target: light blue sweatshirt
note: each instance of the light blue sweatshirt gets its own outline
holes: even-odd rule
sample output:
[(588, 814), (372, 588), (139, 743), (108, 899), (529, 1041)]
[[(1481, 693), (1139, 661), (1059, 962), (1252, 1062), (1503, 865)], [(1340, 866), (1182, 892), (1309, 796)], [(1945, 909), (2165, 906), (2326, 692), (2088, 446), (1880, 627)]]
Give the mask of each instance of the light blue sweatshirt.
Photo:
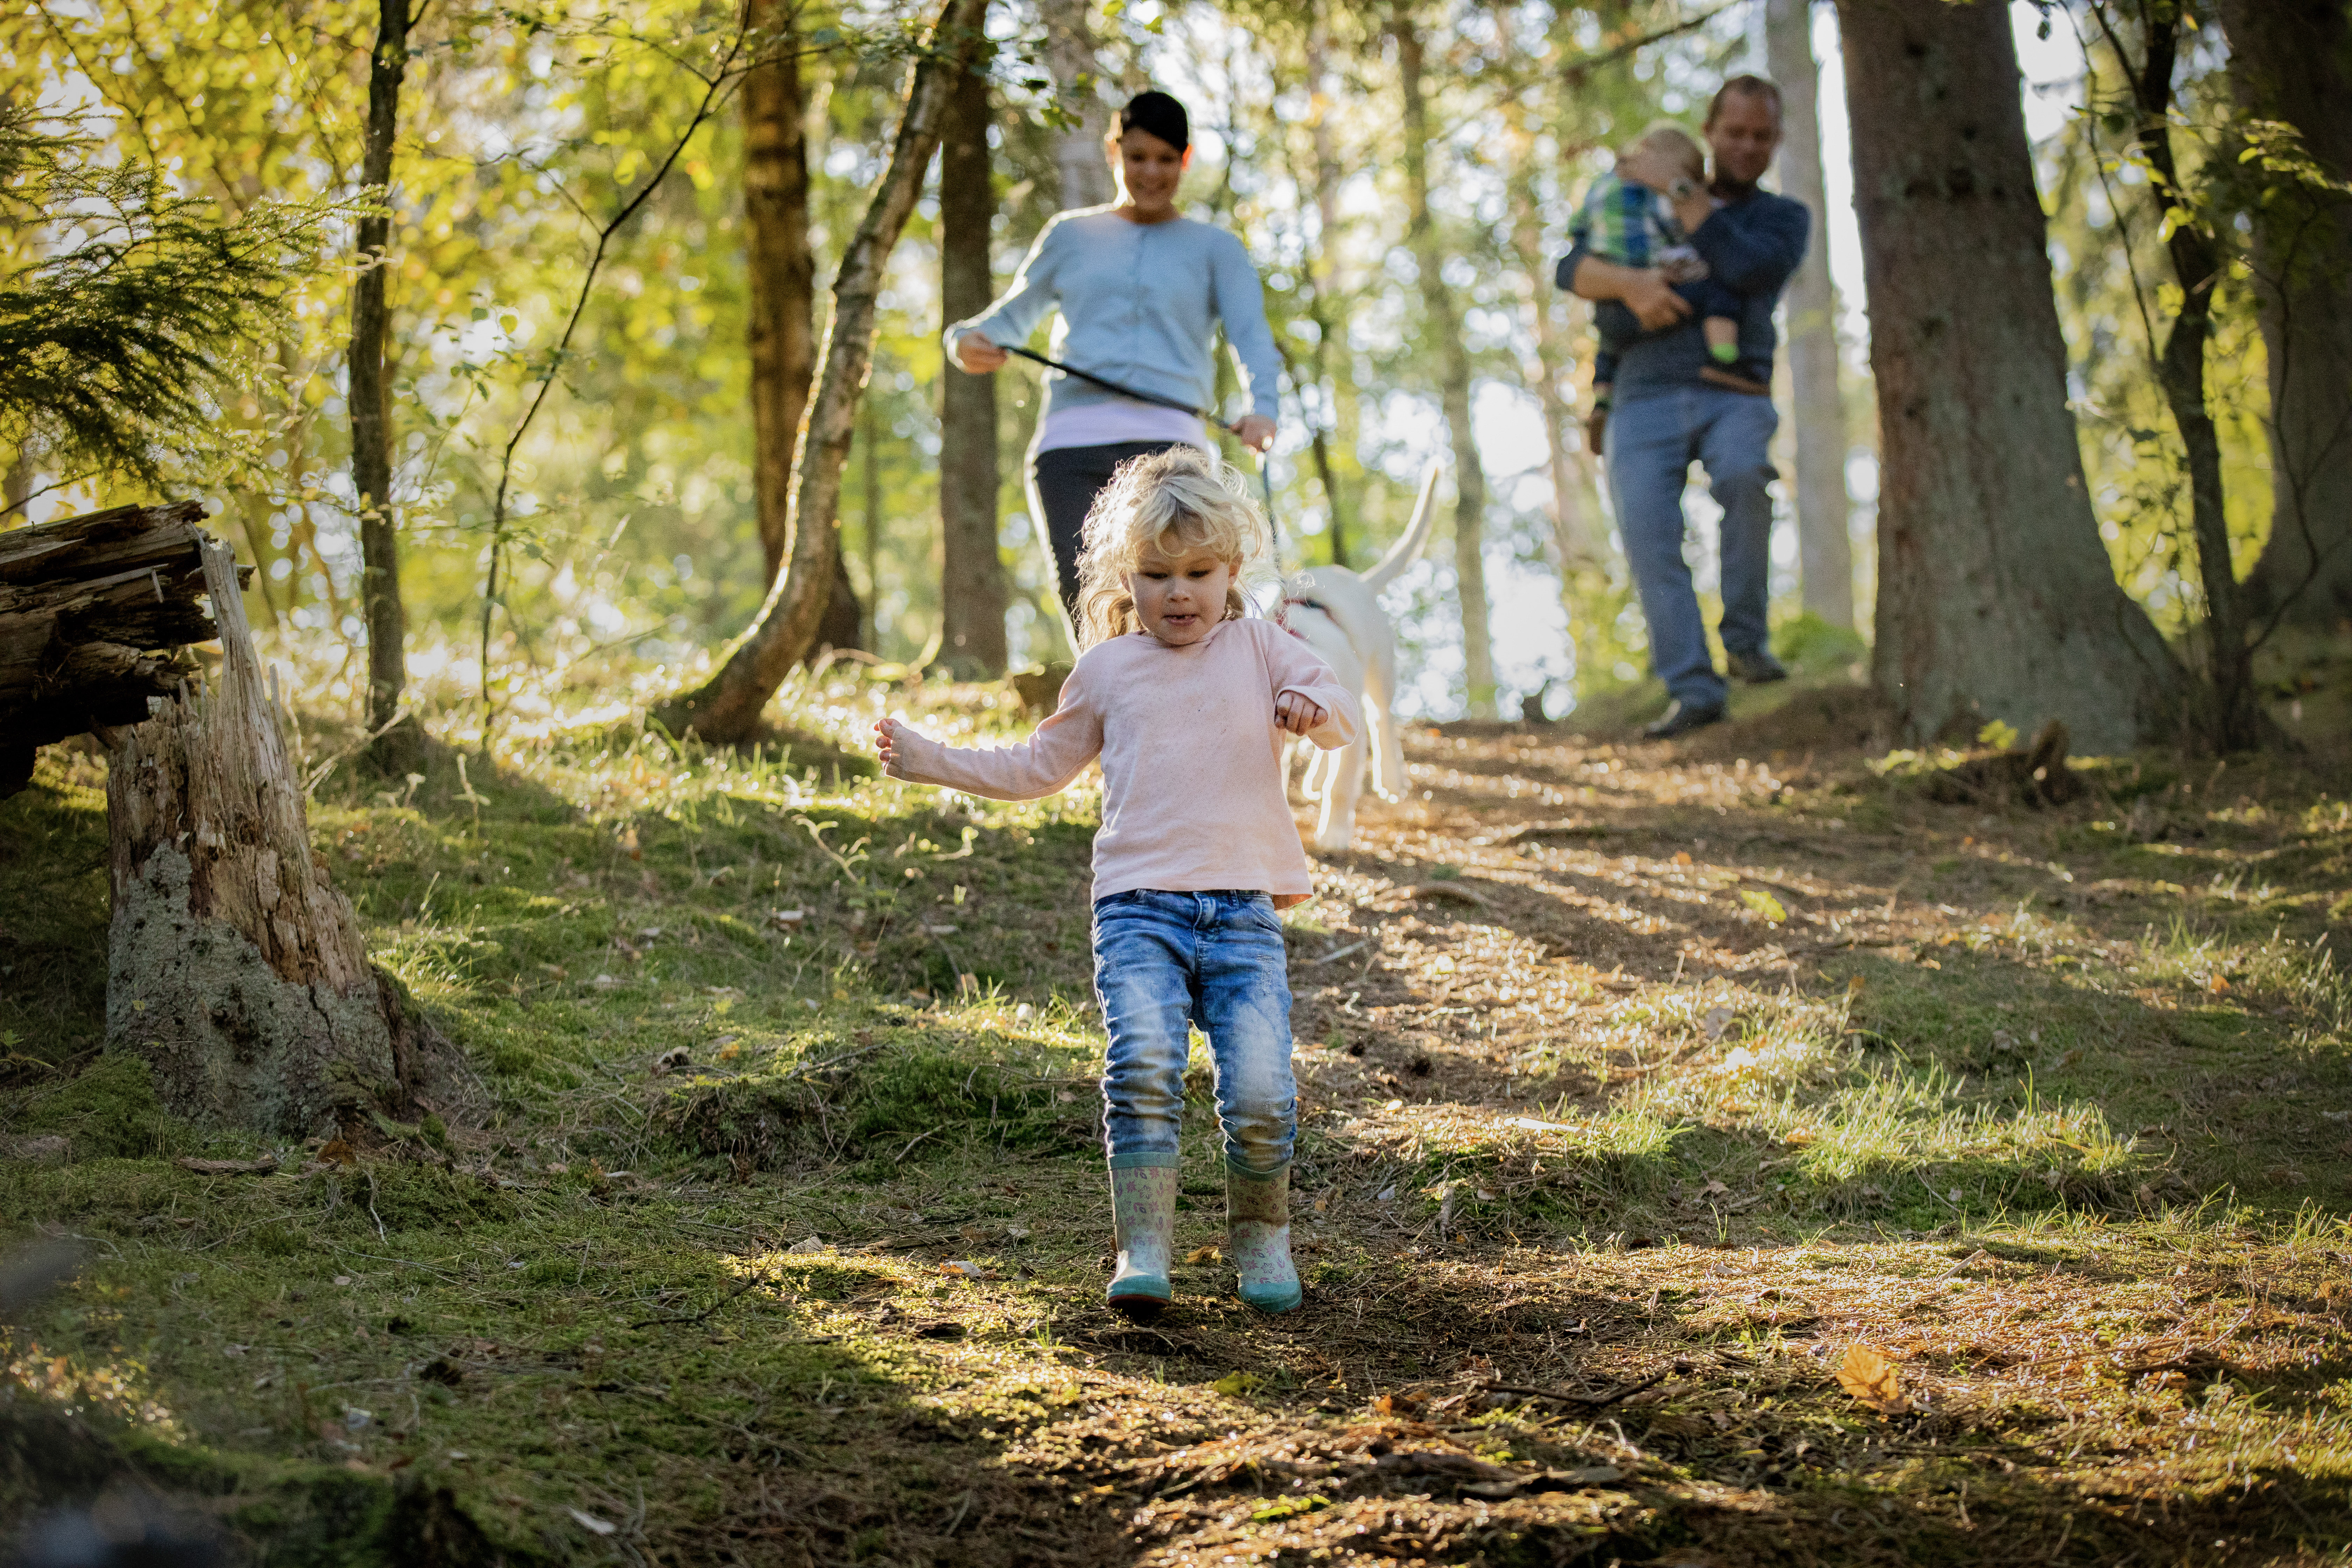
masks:
[[(1008, 291), (979, 317), (950, 326), (943, 336), (951, 355), (956, 337), (975, 331), (1000, 345), (1023, 344), (1048, 310), (1061, 310), (1047, 352), (1054, 358), (1136, 388), (1209, 409), (1214, 395), (1213, 328), (1222, 320), (1255, 413), (1276, 416), (1281, 363), (1265, 315), (1261, 282), (1240, 240), (1213, 225), (1179, 217), (1150, 225), (1135, 224), (1106, 206), (1066, 211), (1048, 220)], [(1057, 409), (1110, 401), (1116, 395), (1082, 380), (1048, 371), (1045, 417)]]

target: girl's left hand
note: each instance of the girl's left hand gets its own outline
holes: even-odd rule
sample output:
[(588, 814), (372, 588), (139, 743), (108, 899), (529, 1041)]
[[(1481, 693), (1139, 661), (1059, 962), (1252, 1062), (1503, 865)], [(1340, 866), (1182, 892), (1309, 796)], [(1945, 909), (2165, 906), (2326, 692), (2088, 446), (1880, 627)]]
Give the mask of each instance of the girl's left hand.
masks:
[(1326, 723), (1328, 715), (1323, 708), (1297, 692), (1283, 692), (1276, 697), (1275, 711), (1277, 726), (1288, 732), (1304, 736)]
[(896, 721), (888, 716), (877, 720), (873, 727), (877, 755), (887, 775), (893, 776), (891, 770), (895, 760), (894, 752)]

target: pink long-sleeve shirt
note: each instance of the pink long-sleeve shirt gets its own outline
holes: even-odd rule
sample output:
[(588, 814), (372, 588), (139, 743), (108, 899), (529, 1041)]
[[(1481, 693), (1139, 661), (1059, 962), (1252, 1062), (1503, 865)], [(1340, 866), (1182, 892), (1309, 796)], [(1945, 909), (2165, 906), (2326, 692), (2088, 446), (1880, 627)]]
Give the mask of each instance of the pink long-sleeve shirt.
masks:
[(1062, 689), (1058, 708), (1024, 742), (1003, 747), (956, 748), (919, 734), (903, 723), (895, 734), (891, 776), (998, 799), (1031, 799), (1057, 792), (1099, 755), (1105, 784), (1101, 825), (1095, 839), (1093, 899), (1138, 889), (1174, 891), (1264, 890), (1282, 908), (1313, 896), (1310, 871), (1285, 793), (1275, 701), (1283, 692), (1296, 692), (1325, 710), (1326, 721), (1307, 737), (1323, 750), (1336, 750), (1355, 739), (1361, 722), (1357, 701), (1317, 655), (1269, 620), (1248, 618), (1217, 623), (1201, 641), (1178, 647), (1140, 631), (1097, 645), (1084, 652)]

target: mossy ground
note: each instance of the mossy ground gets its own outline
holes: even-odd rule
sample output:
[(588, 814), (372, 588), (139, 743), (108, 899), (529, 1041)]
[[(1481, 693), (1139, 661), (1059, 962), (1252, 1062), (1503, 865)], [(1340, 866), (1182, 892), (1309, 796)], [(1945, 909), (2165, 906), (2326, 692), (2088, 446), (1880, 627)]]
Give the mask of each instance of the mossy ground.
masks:
[[(2352, 1132), (2347, 990), (2332, 957), (2352, 912), (2352, 819), (2336, 760), (2113, 763), (2078, 806), (2003, 814), (1934, 804), (1864, 753), (1859, 703), (1834, 688), (1780, 688), (1766, 712), (1670, 748), (1488, 725), (1413, 734), (1410, 799), (1375, 808), (1291, 923), (1303, 1108), (1297, 1227), (1307, 1307), (1267, 1321), (1231, 1300), (1204, 1067), (1191, 1115), (1177, 1310), (1148, 1331), (1108, 1315), (1084, 882), (1094, 800), (971, 804), (864, 776), (852, 742), (884, 701), (982, 731), (1018, 721), (993, 689), (886, 690), (839, 673), (797, 689), (791, 754), (686, 752), (629, 728), (544, 731), (389, 788), (331, 770), (311, 823), (375, 948), (468, 1053), (489, 1094), (479, 1126), (387, 1128), (354, 1165), (173, 1121), (131, 1065), (101, 1055), (106, 907), (102, 772), (63, 751), (0, 814), (0, 1134), (68, 1138), (67, 1162), (0, 1161), (0, 1199), (16, 1231), (82, 1237), (83, 1271), (8, 1331), (13, 1513), (61, 1486), (37, 1435), (65, 1418), (271, 1561), (793, 1563), (2334, 1561), (2352, 1541)], [(1900, 1410), (1871, 1409), (1835, 1375), (1856, 1343), (1895, 1364)], [(173, 1159), (268, 1153), (281, 1174), (201, 1175)]]

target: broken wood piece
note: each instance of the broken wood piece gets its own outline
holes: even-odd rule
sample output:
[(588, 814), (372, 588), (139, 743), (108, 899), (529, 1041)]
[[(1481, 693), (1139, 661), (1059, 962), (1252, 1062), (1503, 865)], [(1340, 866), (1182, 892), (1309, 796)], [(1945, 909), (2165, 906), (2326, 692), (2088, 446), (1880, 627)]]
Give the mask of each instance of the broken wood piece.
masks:
[(1570, 821), (1555, 823), (1528, 825), (1509, 834), (1498, 841), (1504, 846), (1554, 840), (1598, 839), (1606, 837), (1610, 830), (1607, 826), (1597, 823)]
[(208, 1159), (183, 1156), (174, 1160), (173, 1163), (180, 1168), (201, 1174), (263, 1174), (274, 1173), (278, 1167), (275, 1158), (267, 1156), (253, 1160)]

